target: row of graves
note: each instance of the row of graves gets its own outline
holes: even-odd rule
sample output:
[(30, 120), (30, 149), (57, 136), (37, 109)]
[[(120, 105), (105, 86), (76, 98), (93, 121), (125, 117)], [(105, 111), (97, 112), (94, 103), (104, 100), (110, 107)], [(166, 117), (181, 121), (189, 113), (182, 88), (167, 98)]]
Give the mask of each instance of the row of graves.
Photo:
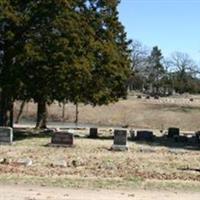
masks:
[[(147, 100), (152, 99), (156, 99), (156, 100), (160, 99), (161, 96), (157, 95), (147, 95), (143, 96), (141, 95), (137, 95), (137, 99), (149, 99)], [(189, 102), (193, 102), (194, 100), (194, 98), (188, 98)]]
[[(153, 131), (145, 130), (132, 130), (120, 128), (116, 129), (114, 129), (111, 134), (113, 139), (113, 144), (111, 148), (111, 150), (121, 151), (128, 150), (128, 139), (132, 141), (136, 141), (155, 142), (157, 137), (157, 136), (154, 135)], [(179, 128), (169, 128), (167, 132), (164, 132), (162, 136), (160, 138), (164, 140), (166, 140), (170, 142), (179, 142), (187, 144), (190, 143), (195, 144), (199, 146), (200, 144), (200, 132), (185, 134), (181, 133)], [(51, 141), (49, 145), (49, 146), (58, 147), (71, 147), (75, 145), (74, 133), (73, 133), (68, 130), (63, 130), (57, 129), (52, 133), (51, 137)], [(13, 142), (13, 129), (8, 127), (0, 127), (0, 144), (10, 144), (10, 146)], [(90, 128), (89, 131), (89, 138), (98, 138), (99, 136), (99, 132), (98, 128)]]

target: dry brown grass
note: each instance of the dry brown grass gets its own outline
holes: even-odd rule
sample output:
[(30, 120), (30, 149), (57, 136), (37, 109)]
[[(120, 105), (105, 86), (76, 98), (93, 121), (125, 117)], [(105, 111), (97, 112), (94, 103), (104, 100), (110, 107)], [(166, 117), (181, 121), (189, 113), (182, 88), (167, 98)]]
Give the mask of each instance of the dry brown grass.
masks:
[[(194, 101), (192, 102), (189, 101), (190, 96), (185, 97), (181, 96), (180, 97), (160, 98), (159, 100), (151, 99), (150, 100), (144, 99), (138, 99), (134, 96), (130, 96), (127, 100), (121, 100), (115, 104), (111, 104), (107, 106), (100, 106), (94, 107), (87, 105), (80, 104), (79, 109), (79, 122), (82, 123), (102, 125), (108, 125), (112, 126), (115, 125), (119, 126), (128, 125), (135, 128), (165, 129), (169, 127), (179, 127), (183, 130), (191, 131), (195, 131), (200, 129), (200, 123), (198, 123), (198, 119), (200, 119), (200, 96), (193, 96)], [(48, 107), (49, 121), (62, 121), (62, 108), (56, 103)], [(25, 108), (23, 115), (24, 119), (29, 119), (33, 120), (36, 115), (36, 105), (32, 103), (28, 103)], [(67, 122), (74, 122), (75, 116), (75, 106), (72, 104), (67, 104), (65, 111), (66, 113), (64, 121)], [(19, 109), (19, 102), (17, 102), (15, 108), (15, 116)]]
[[(15, 183), (19, 183), (22, 181), (29, 184), (42, 184), (63, 186), (88, 187), (104, 187), (108, 188), (125, 187), (131, 187), (136, 186), (145, 188), (146, 187), (152, 187), (152, 183), (156, 183), (166, 181), (169, 183), (176, 181), (176, 185), (183, 183), (187, 184), (189, 182), (194, 185), (197, 184), (199, 190), (200, 186), (200, 176), (199, 172), (191, 171), (182, 171), (181, 168), (193, 168), (199, 169), (200, 158), (198, 151), (178, 150), (171, 151), (171, 150), (165, 147), (153, 147), (146, 144), (140, 144), (129, 142), (129, 152), (114, 152), (109, 150), (112, 144), (113, 140), (94, 140), (83, 138), (75, 138), (75, 148), (54, 148), (45, 146), (50, 142), (50, 138), (29, 138), (27, 139), (17, 141), (13, 146), (0, 146), (0, 152), (1, 158), (6, 158), (11, 160), (11, 164), (0, 164), (0, 178), (3, 182), (7, 182), (11, 181)], [(33, 165), (28, 167), (17, 165), (14, 163), (20, 158), (29, 158), (33, 160)], [(67, 163), (67, 167), (56, 167), (51, 164), (58, 160), (65, 160)]]

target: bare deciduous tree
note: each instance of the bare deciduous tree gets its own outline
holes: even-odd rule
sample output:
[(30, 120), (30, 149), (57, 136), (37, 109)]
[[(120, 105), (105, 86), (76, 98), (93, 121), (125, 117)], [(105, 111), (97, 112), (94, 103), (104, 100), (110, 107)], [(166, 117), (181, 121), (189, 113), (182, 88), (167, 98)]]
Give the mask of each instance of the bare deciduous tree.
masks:
[(172, 71), (178, 72), (182, 75), (184, 75), (186, 73), (192, 75), (190, 76), (195, 76), (199, 73), (198, 66), (196, 64), (190, 57), (187, 53), (178, 52), (174, 52), (171, 56), (170, 61), (170, 63)]

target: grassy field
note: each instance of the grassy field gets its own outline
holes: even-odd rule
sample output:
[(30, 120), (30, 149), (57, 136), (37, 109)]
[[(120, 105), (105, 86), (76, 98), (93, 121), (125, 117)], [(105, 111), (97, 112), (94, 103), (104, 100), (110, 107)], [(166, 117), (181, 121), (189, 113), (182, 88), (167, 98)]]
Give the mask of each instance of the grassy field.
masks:
[[(198, 123), (198, 119), (200, 119), (200, 96), (181, 96), (165, 98), (161, 98), (157, 100), (152, 98), (150, 99), (139, 99), (135, 96), (130, 95), (127, 100), (121, 100), (115, 104), (111, 104), (107, 106), (101, 106), (93, 107), (89, 105), (79, 104), (79, 122), (85, 124), (107, 125), (110, 126), (123, 126), (127, 125), (130, 127), (138, 128), (159, 129), (169, 129), (167, 128), (175, 126), (187, 131), (195, 131), (200, 130), (200, 123)], [(56, 103), (48, 107), (49, 121), (63, 121), (62, 116), (62, 108)], [(36, 105), (32, 103), (28, 103), (25, 107), (22, 120), (27, 120), (34, 121), (36, 114)], [(65, 113), (64, 122), (74, 122), (75, 116), (75, 106), (72, 104), (66, 104), (65, 109)], [(20, 103), (18, 101), (15, 105), (15, 117), (18, 112)], [(189, 98), (193, 98), (194, 101), (190, 102)]]
[[(200, 191), (200, 173), (195, 169), (199, 169), (200, 165), (200, 160), (199, 151), (191, 150), (170, 148), (163, 146), (158, 146), (154, 143), (149, 144), (145, 143), (140, 143), (129, 141), (129, 151), (125, 152), (114, 152), (109, 149), (113, 143), (112, 139), (101, 139), (75, 138), (75, 147), (71, 148), (55, 148), (47, 146), (50, 141), (49, 137), (29, 137), (16, 140), (12, 146), (0, 146), (0, 158), (6, 158), (9, 162), (4, 164), (0, 164), (0, 183), (39, 185), (82, 188), (98, 188), (117, 189), (121, 188), (136, 189), (173, 189)], [(18, 159), (30, 158), (33, 163), (31, 166), (24, 166), (18, 163)], [(61, 161), (66, 162), (67, 166), (58, 166)], [(195, 170), (186, 170), (188, 169), (193, 169)]]

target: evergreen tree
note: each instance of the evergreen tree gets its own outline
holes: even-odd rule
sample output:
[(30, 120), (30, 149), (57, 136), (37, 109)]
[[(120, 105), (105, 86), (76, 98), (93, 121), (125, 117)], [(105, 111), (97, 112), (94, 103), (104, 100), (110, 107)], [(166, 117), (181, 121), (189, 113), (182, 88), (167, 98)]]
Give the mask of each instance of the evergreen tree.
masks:
[[(16, 98), (18, 98), (21, 91), (22, 86), (21, 81), (21, 69), (22, 64), (20, 61), (21, 54), (24, 44), (27, 27), (27, 13), (25, 10), (25, 6), (28, 1), (23, 1), (18, 0), (10, 1), (2, 0), (0, 3), (0, 126), (5, 126), (9, 125), (12, 126), (13, 110), (13, 103)], [(10, 115), (10, 120), (8, 119)]]
[(158, 90), (160, 86), (161, 80), (165, 72), (164, 67), (162, 63), (162, 54), (160, 49), (159, 50), (157, 46), (153, 47), (153, 48), (151, 52), (151, 55), (148, 57), (147, 68), (146, 68), (148, 76), (147, 79), (148, 79), (148, 83), (154, 88), (156, 88), (156, 91), (154, 92), (158, 93)]
[(87, 13), (87, 25), (90, 24), (90, 29), (93, 36), (92, 41), (88, 47), (92, 50), (90, 65), (91, 67), (91, 78), (88, 85), (87, 90), (88, 101), (94, 105), (99, 104), (105, 104), (116, 101), (121, 97), (125, 97), (127, 92), (126, 84), (127, 80), (130, 75), (130, 52), (129, 48), (130, 41), (127, 40), (126, 35), (124, 28), (120, 22), (118, 18), (118, 13), (117, 8), (119, 1), (116, 0), (110, 1), (101, 0), (97, 1), (90, 0)]
[(81, 1), (79, 0), (70, 0), (22, 1), (3, 1), (0, 7), (2, 11), (0, 15), (1, 25), (1, 42), (4, 46), (1, 50), (1, 94), (7, 93), (2, 97), (9, 97), (8, 102), (12, 102), (19, 97), (24, 100), (33, 99), (38, 103), (37, 127), (45, 127), (47, 114), (46, 109), (46, 103), (51, 103), (55, 100), (60, 101), (70, 101), (76, 104), (80, 102), (94, 104), (92, 105), (103, 104), (119, 100), (118, 98), (126, 96), (126, 82), (129, 76), (130, 70), (130, 52), (127, 46), (131, 43), (127, 40), (122, 24), (119, 22), (117, 9), (118, 1), (90, 0)]

